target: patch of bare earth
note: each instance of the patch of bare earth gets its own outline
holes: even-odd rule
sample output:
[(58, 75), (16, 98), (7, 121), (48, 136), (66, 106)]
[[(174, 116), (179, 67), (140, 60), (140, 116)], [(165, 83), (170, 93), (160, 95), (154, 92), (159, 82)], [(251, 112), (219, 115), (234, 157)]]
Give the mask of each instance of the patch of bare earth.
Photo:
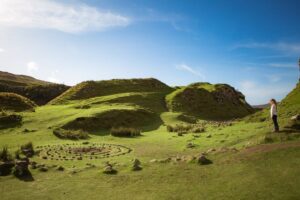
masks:
[(291, 148), (296, 147), (300, 147), (300, 141), (296, 141), (298, 142), (288, 142), (284, 143), (268, 144), (263, 144), (247, 148), (242, 151), (241, 150), (241, 154), (247, 155), (251, 155), (257, 153), (264, 153), (271, 152), (275, 150), (278, 150)]

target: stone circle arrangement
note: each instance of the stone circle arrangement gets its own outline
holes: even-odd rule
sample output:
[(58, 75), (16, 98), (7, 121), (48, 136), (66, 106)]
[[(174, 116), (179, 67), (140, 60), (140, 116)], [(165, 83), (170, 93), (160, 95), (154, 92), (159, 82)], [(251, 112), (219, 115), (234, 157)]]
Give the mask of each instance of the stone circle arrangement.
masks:
[(83, 160), (93, 160), (112, 157), (124, 155), (130, 153), (132, 149), (121, 145), (113, 144), (93, 143), (85, 142), (83, 143), (74, 143), (54, 145), (35, 146), (39, 153), (39, 157), (46, 160), (68, 161)]

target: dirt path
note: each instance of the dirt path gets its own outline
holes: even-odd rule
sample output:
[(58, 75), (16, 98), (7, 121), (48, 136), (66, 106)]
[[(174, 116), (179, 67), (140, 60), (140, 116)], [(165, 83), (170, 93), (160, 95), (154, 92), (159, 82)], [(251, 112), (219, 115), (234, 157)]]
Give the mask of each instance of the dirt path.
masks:
[(296, 141), (298, 142), (287, 142), (283, 143), (267, 144), (263, 144), (247, 148), (241, 151), (242, 154), (248, 154), (263, 153), (270, 152), (276, 150), (285, 149), (295, 147), (300, 147), (300, 141)]

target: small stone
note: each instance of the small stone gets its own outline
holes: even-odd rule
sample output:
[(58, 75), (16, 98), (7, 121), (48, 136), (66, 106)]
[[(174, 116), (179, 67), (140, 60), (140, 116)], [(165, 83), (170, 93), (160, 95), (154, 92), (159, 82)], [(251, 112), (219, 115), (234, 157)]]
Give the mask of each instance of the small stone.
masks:
[(107, 162), (104, 168), (104, 169), (103, 173), (108, 174), (116, 174), (117, 172), (109, 162)]
[(65, 170), (63, 166), (59, 166), (58, 168), (57, 166), (57, 171), (64, 171)]
[(207, 159), (205, 155), (200, 155), (200, 157), (198, 159), (198, 163), (201, 165), (205, 165), (212, 164), (212, 161), (208, 159)]
[(207, 134), (207, 138), (211, 138), (212, 136), (210, 133), (208, 136)]
[(40, 170), (39, 171), (43, 172), (47, 172), (48, 170), (48, 168), (46, 167), (42, 167), (38, 169)]
[(148, 162), (153, 163), (158, 162), (158, 160), (157, 159), (153, 159)]

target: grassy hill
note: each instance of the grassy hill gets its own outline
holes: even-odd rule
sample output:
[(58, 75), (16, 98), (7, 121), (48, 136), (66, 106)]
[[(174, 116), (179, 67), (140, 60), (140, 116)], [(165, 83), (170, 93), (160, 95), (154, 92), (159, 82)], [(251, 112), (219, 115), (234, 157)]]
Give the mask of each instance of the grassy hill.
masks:
[[(244, 96), (227, 85), (200, 83), (174, 89), (154, 79), (135, 79), (133, 80), (121, 80), (84, 82), (70, 89), (47, 105), (36, 107), (34, 112), (21, 112), (16, 115), (2, 114), (1, 119), (13, 121), (14, 125), (0, 127), (0, 148), (6, 146), (13, 157), (23, 145), (31, 141), (37, 153), (29, 160), (36, 162), (37, 166), (30, 165), (31, 179), (16, 178), (12, 175), (0, 176), (0, 186), (1, 199), (42, 199), (95, 199), (99, 198), (116, 199), (271, 199), (298, 199), (300, 195), (298, 187), (300, 183), (299, 159), (300, 147), (300, 132), (296, 129), (292, 129), (288, 132), (283, 131), (277, 134), (277, 138), (287, 138), (289, 139), (266, 142), (266, 137), (272, 132), (272, 123), (269, 119), (268, 110), (260, 111), (248, 117), (226, 123), (208, 121), (204, 119), (229, 119), (222, 113), (226, 113), (231, 117), (243, 116), (253, 111), (244, 100)], [(280, 121), (299, 113), (299, 84), (279, 105)], [(198, 133), (188, 131), (181, 135), (174, 132), (168, 132), (167, 125), (176, 125), (186, 121), (183, 117), (203, 120), (194, 120), (192, 125), (204, 124), (205, 128), (204, 132)], [(57, 128), (66, 129), (70, 134), (74, 130), (83, 130), (90, 137), (82, 141), (57, 138), (53, 133)], [(110, 134), (110, 127), (136, 127), (142, 130), (141, 137), (115, 137)], [(113, 175), (102, 174), (107, 162), (111, 163), (117, 173)], [(209, 165), (200, 165), (197, 160), (202, 153), (213, 162)], [(132, 161), (136, 158), (140, 160), (142, 169), (138, 171), (132, 171)], [(259, 119), (267, 113), (264, 120), (248, 120), (252, 118)], [(98, 146), (101, 152), (94, 151)], [(0, 159), (0, 166), (4, 163)]]
[(211, 120), (223, 120), (243, 117), (253, 112), (253, 108), (245, 101), (243, 94), (237, 91), (232, 87), (228, 85), (224, 84), (218, 84), (214, 85), (209, 83), (195, 83), (188, 86), (179, 88), (171, 94), (167, 95), (166, 99), (168, 107), (172, 112), (182, 112), (186, 114), (198, 117), (202, 119)]
[(71, 88), (61, 95), (52, 101), (50, 103), (55, 104), (63, 103), (67, 100), (80, 100), (85, 99), (102, 96), (112, 95), (121, 93), (136, 92), (156, 92), (163, 93), (171, 91), (171, 88), (158, 80), (156, 79), (151, 78), (147, 79), (119, 79), (100, 81), (89, 81), (83, 82)]
[(35, 102), (35, 103), (39, 105), (43, 105), (45, 104), (59, 95), (68, 89), (69, 87), (62, 84), (56, 84), (36, 79), (32, 77), (23, 75), (17, 75), (6, 72), (1, 72), (0, 70), (0, 92), (5, 92), (16, 93), (28, 98)]
[(20, 95), (14, 93), (10, 93), (0, 92), (0, 110), (11, 111), (15, 111), (17, 112), (31, 110), (32, 112), (36, 106), (36, 104), (27, 98)]

